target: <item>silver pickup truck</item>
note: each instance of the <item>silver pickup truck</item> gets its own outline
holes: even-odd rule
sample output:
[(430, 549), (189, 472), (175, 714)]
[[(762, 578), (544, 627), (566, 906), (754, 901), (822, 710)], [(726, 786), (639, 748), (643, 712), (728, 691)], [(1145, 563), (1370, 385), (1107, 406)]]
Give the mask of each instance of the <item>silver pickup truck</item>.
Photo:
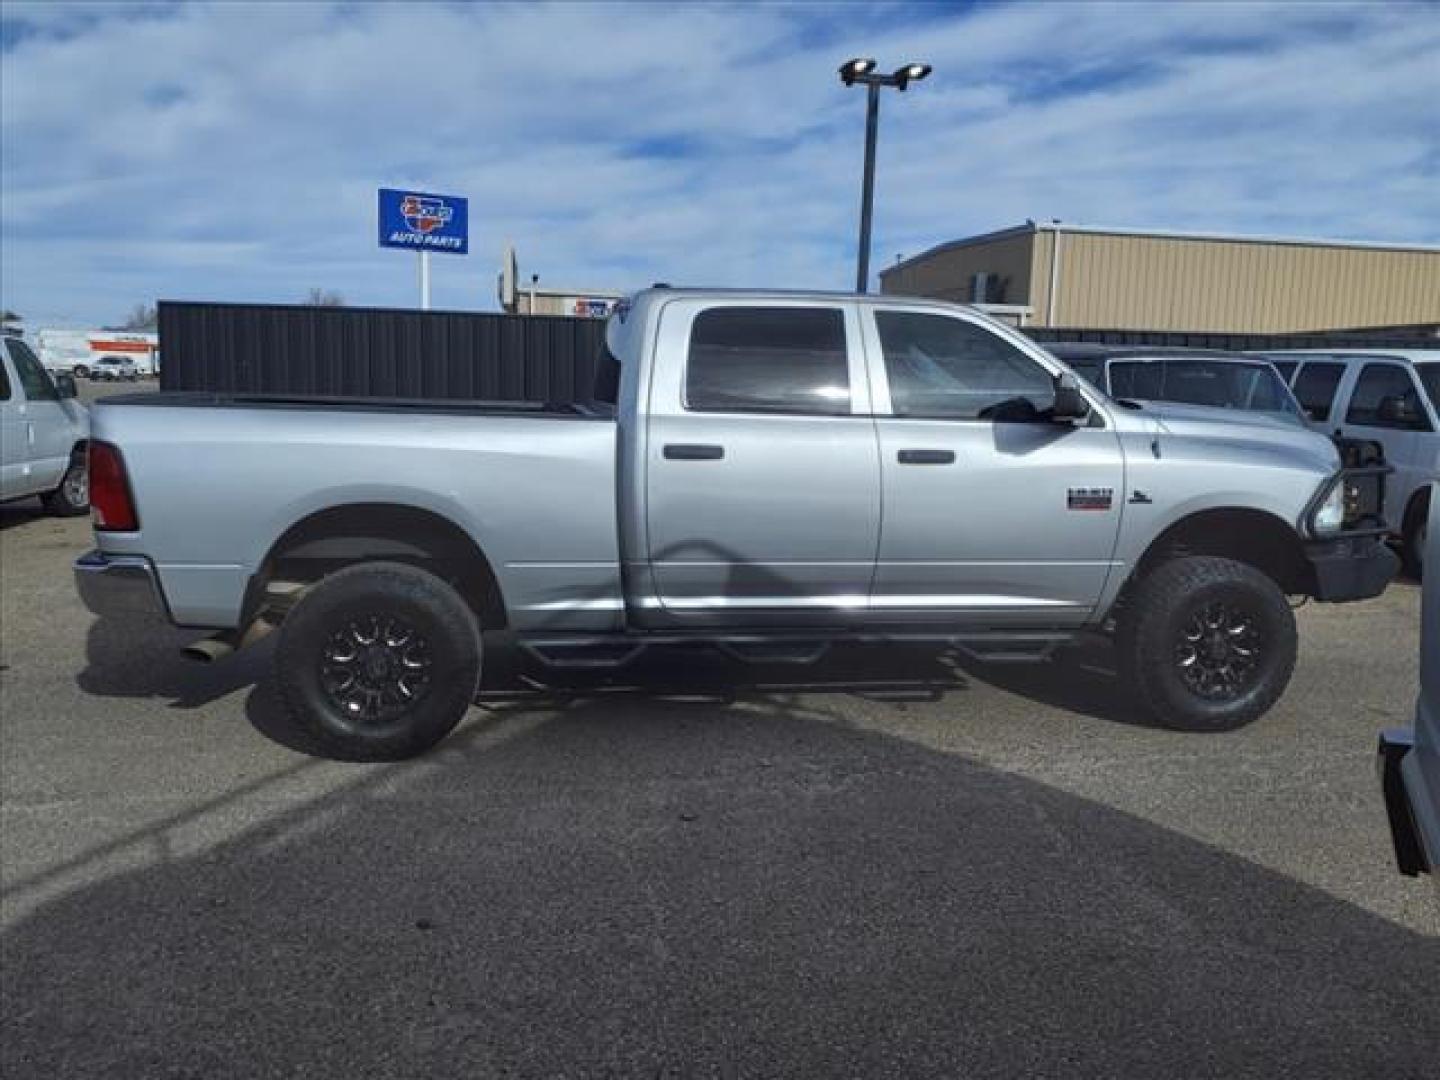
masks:
[(179, 393), (110, 398), (95, 408), (90, 473), (98, 549), (76, 563), (79, 592), (97, 614), (163, 613), (178, 624), (222, 631), (198, 647), (214, 656), (277, 624), (276, 683), (291, 722), (326, 754), (375, 760), (417, 754), (446, 735), (471, 703), (480, 678), (482, 639), (502, 632), (551, 664), (621, 663), (650, 645), (707, 641), (742, 656), (802, 659), (838, 639), (948, 641), (985, 660), (1038, 660), (1087, 630), (1113, 636), (1122, 673), (1143, 706), (1164, 722), (1198, 731), (1231, 728), (1261, 716), (1288, 685), (1298, 646), (1288, 595), (1352, 601), (1381, 593), (1396, 568), (1364, 470), (1342, 470), (1333, 444), (1307, 429), (1154, 413), (1112, 402), (1020, 334), (966, 307), (895, 297), (653, 289), (638, 294), (609, 320), (593, 401), (559, 406), (270, 398)]

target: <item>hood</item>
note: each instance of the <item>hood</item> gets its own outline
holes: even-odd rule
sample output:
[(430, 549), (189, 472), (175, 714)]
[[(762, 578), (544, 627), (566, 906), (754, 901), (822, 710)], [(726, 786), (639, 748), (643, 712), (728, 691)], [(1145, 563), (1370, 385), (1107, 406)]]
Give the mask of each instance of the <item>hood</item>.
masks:
[(1165, 402), (1140, 401), (1143, 411), (1164, 421), (1184, 422), (1189, 421), (1209, 421), (1229, 424), (1250, 425), (1286, 431), (1308, 430), (1301, 417), (1287, 417), (1279, 414), (1233, 408)]
[(1145, 425), (1156, 435), (1209, 440), (1240, 446), (1247, 444), (1262, 452), (1288, 451), (1302, 456), (1311, 466), (1328, 471), (1338, 470), (1340, 463), (1338, 449), (1329, 438), (1294, 421), (1260, 412), (1170, 403), (1143, 403), (1140, 409), (1116, 408), (1116, 412)]

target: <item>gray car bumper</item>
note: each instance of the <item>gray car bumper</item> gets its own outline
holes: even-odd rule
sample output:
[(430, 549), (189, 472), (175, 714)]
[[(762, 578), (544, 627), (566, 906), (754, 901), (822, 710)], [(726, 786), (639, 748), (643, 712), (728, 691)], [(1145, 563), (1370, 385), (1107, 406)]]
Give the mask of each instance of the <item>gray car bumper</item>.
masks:
[(77, 589), (84, 604), (93, 613), (100, 616), (146, 616), (163, 619), (168, 617), (168, 610), (153, 565), (143, 556), (107, 555), (97, 550), (93, 550), (75, 561), (73, 565)]

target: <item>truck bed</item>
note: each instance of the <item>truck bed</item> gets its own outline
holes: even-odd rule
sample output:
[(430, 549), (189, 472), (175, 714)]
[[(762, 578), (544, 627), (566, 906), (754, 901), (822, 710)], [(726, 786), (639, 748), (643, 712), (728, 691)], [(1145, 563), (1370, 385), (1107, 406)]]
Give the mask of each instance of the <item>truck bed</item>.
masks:
[(428, 512), (465, 531), (490, 560), (518, 628), (542, 627), (559, 621), (605, 629), (621, 614), (616, 498), (616, 422), (578, 405), (553, 406), (520, 402), (422, 401), (176, 392), (103, 398), (92, 411), (92, 437), (116, 444), (123, 454), (139, 519), (139, 532), (104, 534), (106, 552), (143, 555), (154, 562), (177, 623), (199, 626), (234, 626), (248, 582), (279, 537), (313, 514), (351, 508), (362, 522), (375, 506)]

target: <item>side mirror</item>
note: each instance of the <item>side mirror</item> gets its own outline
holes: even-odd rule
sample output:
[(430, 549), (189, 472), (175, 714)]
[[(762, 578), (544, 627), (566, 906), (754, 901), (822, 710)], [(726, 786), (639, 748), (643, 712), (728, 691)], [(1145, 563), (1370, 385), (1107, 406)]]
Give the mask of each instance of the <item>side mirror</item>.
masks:
[(78, 389), (73, 375), (69, 373), (58, 373), (54, 379), (58, 395), (62, 399), (72, 399), (78, 397)]
[(1376, 414), (1378, 421), (1383, 424), (1406, 427), (1413, 426), (1418, 420), (1418, 413), (1406, 397), (1399, 395), (1390, 395), (1382, 398), (1378, 404)]
[(1052, 418), (1056, 420), (1078, 420), (1086, 418), (1090, 412), (1090, 405), (1080, 391), (1078, 381), (1073, 374), (1063, 373), (1054, 377), (1054, 402), (1051, 412)]

